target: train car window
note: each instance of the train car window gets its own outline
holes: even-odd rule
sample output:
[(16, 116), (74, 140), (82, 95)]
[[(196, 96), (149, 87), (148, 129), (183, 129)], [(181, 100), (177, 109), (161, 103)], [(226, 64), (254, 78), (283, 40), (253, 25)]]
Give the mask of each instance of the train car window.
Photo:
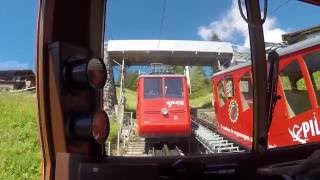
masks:
[(226, 94), (228, 98), (235, 96), (234, 95), (234, 89), (232, 77), (231, 79), (230, 77), (226, 79)]
[(180, 78), (165, 78), (165, 97), (168, 98), (183, 98), (183, 92), (182, 79)]
[(305, 80), (304, 79), (298, 63), (295, 59), (290, 64), (285, 67), (280, 73), (280, 78), (282, 86), (284, 91), (286, 103), (290, 118), (291, 118), (297, 115), (310, 109), (312, 107), (311, 106), (305, 84)]
[(220, 80), (218, 84), (218, 89), (219, 105), (220, 107), (224, 106), (224, 105), (226, 101), (226, 95), (224, 89), (224, 83), (223, 85), (224, 80)]
[(145, 78), (144, 81), (144, 98), (147, 99), (161, 98), (163, 96), (162, 93), (162, 79), (160, 78)]
[(318, 105), (320, 104), (320, 51), (316, 51), (316, 52), (311, 53), (304, 56), (304, 59), (308, 69), (313, 86), (315, 93), (317, 97)]
[(252, 107), (253, 103), (253, 95), (252, 97), (253, 91), (252, 84), (250, 76), (251, 76), (250, 72), (246, 72), (240, 79), (239, 87), (241, 94), (241, 99), (242, 107), (243, 111), (245, 111), (250, 108)]

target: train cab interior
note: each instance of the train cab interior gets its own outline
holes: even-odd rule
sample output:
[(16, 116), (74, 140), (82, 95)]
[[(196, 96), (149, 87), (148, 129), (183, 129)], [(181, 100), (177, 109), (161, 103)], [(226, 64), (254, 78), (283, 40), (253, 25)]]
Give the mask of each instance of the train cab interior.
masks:
[[(268, 109), (271, 100), (267, 98), (267, 74), (266, 61), (254, 61), (260, 59), (265, 59), (265, 52), (260, 5), (264, 1), (238, 0), (245, 4), (248, 27), (250, 35), (251, 55), (253, 63), (252, 72), (245, 73), (242, 80), (241, 98), (246, 100), (243, 107), (252, 107), (254, 114), (252, 151), (237, 153), (198, 155), (161, 158), (162, 157), (119, 157), (106, 155), (104, 142), (105, 136), (110, 130), (106, 115), (102, 109), (102, 101), (103, 93), (101, 88), (106, 70), (103, 64), (105, 20), (107, 0), (39, 0), (36, 53), (36, 75), (37, 101), (39, 136), (42, 153), (41, 178), (46, 180), (55, 179), (140, 179), (258, 179), (303, 179), (320, 177), (320, 150), (320, 143), (311, 143), (287, 147), (267, 149), (268, 124)], [(319, 51), (304, 57), (305, 63), (300, 59), (298, 63), (294, 61), (284, 69), (280, 62), (280, 76), (279, 81), (283, 86), (291, 116), (295, 114), (307, 110), (305, 104), (316, 105), (320, 100), (320, 83), (312, 77), (319, 76), (320, 64), (316, 61), (308, 59), (320, 59)], [(166, 97), (177, 98), (181, 96), (181, 87), (177, 79), (168, 79), (164, 85)], [(145, 98), (153, 98), (160, 95), (161, 83), (156, 83), (152, 81), (144, 93)], [(306, 87), (315, 89), (317, 101), (309, 99)], [(310, 3), (316, 6), (320, 6), (320, 0), (303, 0), (304, 3)], [(223, 103), (228, 98), (228, 94), (218, 94), (223, 99), (218, 103)], [(312, 81), (314, 87), (304, 84), (303, 80)], [(299, 98), (299, 103), (293, 106), (290, 101)], [(167, 88), (167, 84), (174, 84), (173, 88)], [(223, 85), (218, 84), (215, 88), (222, 89)], [(304, 63), (309, 67), (299, 68)], [(249, 97), (253, 92), (253, 100)], [(302, 69), (299, 75), (298, 69)], [(306, 74), (308, 69), (310, 76)]]

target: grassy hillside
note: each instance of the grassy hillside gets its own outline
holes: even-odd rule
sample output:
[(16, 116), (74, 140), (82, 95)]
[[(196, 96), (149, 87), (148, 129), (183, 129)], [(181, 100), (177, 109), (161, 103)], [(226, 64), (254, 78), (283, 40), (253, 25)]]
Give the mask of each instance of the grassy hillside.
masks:
[(193, 98), (190, 99), (190, 106), (194, 107), (207, 108), (212, 107), (212, 93), (209, 93), (205, 95), (199, 97)]
[[(128, 90), (130, 89), (125, 89), (126, 103), (127, 103), (126, 106), (127, 111), (134, 111), (136, 108), (136, 91)], [(116, 87), (116, 90), (118, 102), (119, 102), (120, 88), (118, 87)]]
[(24, 93), (18, 94), (0, 93), (0, 179), (39, 179), (40, 171), (40, 150), (37, 137), (38, 133), (35, 112), (35, 98), (34, 94)]
[[(0, 179), (38, 179), (40, 174), (40, 150), (37, 136), (38, 134), (35, 111), (35, 98), (34, 94), (28, 93), (10, 94), (12, 93), (0, 93)], [(198, 107), (206, 107), (211, 105), (211, 93), (204, 96), (196, 98), (190, 100), (191, 106)], [(127, 104), (127, 110), (134, 110), (136, 105), (136, 92), (131, 90), (126, 90)], [(116, 89), (119, 96), (119, 88)], [(111, 135), (115, 133), (111, 133)]]

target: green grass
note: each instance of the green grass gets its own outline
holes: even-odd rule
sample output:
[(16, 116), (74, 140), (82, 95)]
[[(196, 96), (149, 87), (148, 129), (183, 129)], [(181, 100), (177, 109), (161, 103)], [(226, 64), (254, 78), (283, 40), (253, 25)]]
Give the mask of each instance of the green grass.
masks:
[(0, 93), (0, 179), (39, 179), (40, 171), (40, 149), (38, 141), (38, 134), (35, 110), (35, 98), (34, 94), (28, 93), (13, 94), (7, 93)]
[(207, 108), (212, 107), (212, 93), (209, 93), (203, 96), (191, 99), (190, 100), (190, 106), (194, 107)]
[(120, 127), (118, 121), (115, 119), (110, 119), (110, 130), (108, 138), (108, 141), (110, 141), (112, 145), (116, 144), (117, 140), (117, 135)]
[[(16, 94), (0, 92), (0, 179), (39, 179), (40, 171), (40, 149), (38, 141), (38, 134), (35, 110), (35, 98), (34, 94), (28, 93), (22, 93)], [(211, 93), (204, 96), (195, 98), (190, 100), (191, 105), (195, 107), (202, 107), (211, 105)], [(126, 89), (125, 93), (127, 100), (127, 104), (126, 108), (129, 110), (135, 110), (136, 102), (136, 92), (131, 90)], [(114, 145), (117, 138), (117, 133), (119, 126), (116, 121), (111, 120), (110, 124), (111, 128), (109, 139)], [(117, 95), (119, 91), (117, 87)]]
[[(128, 90), (130, 89), (125, 89), (126, 105), (126, 110), (129, 111), (135, 111), (136, 107), (136, 91)], [(120, 88), (118, 87), (116, 87), (116, 90), (118, 102), (119, 102)]]

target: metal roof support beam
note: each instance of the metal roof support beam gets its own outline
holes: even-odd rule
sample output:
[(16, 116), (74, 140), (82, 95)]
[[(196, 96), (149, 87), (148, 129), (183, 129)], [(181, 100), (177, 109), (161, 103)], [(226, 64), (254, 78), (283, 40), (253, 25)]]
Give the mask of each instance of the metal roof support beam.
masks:
[(122, 64), (121, 64), (115, 60), (111, 60), (119, 66), (122, 66)]
[(247, 13), (247, 20), (249, 31), (250, 38), (251, 58), (252, 62), (253, 84), (253, 98), (254, 102), (253, 117), (253, 152), (260, 153), (264, 152), (267, 147), (267, 114), (268, 110), (267, 87), (267, 70), (265, 53), (265, 48), (263, 30), (263, 22), (261, 18), (260, 5), (259, 1), (254, 0), (245, 0), (246, 7)]
[(191, 87), (192, 89), (191, 85), (190, 72), (190, 67), (189, 66), (185, 66), (185, 68), (184, 73), (187, 79), (187, 83), (189, 87), (189, 94), (191, 94)]
[(120, 92), (118, 108), (118, 119), (121, 125), (123, 122), (124, 113), (126, 101), (125, 94), (125, 83), (126, 69), (125, 60), (123, 57), (121, 66), (120, 83)]

